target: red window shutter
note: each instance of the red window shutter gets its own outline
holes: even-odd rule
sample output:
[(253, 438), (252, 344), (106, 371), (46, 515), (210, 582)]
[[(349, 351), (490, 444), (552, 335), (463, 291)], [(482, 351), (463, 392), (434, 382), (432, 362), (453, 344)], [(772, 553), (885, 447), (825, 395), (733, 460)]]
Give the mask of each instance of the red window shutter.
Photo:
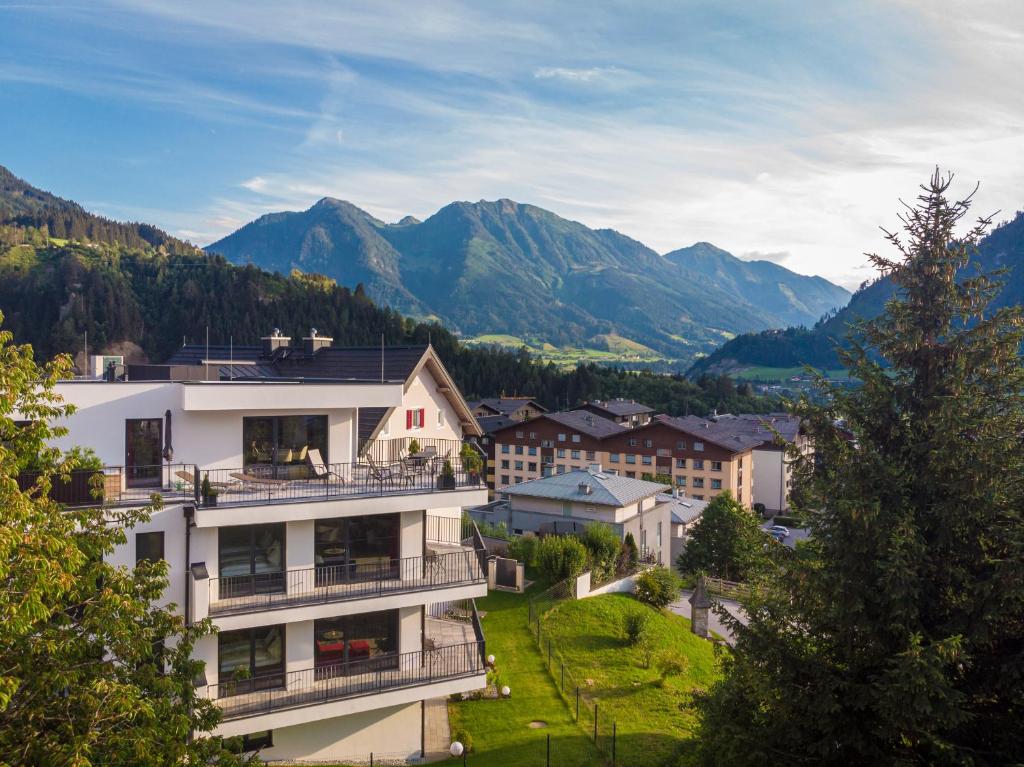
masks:
[(413, 410), (407, 410), (407, 421), (406, 428), (412, 428), (413, 422)]
[(425, 409), (419, 409), (419, 419), (418, 426), (421, 428), (425, 428)]

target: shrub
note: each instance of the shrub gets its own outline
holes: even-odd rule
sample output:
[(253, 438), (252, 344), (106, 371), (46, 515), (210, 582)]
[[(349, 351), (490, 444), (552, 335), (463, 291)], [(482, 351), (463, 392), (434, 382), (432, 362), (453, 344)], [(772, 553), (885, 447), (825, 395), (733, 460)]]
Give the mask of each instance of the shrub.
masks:
[(543, 538), (540, 542), (537, 553), (537, 566), (541, 574), (550, 581), (558, 581), (578, 576), (587, 569), (588, 553), (586, 548), (575, 536), (564, 536), (550, 535)]
[(681, 587), (678, 575), (664, 567), (654, 567), (637, 576), (636, 595), (638, 599), (658, 609), (664, 609), (678, 597)]
[(593, 573), (595, 578), (602, 579), (613, 574), (616, 568), (616, 562), (621, 546), (619, 537), (610, 526), (600, 523), (592, 523), (587, 526), (580, 538), (588, 552)]
[(628, 549), (628, 564), (630, 569), (635, 569), (639, 562), (639, 551), (634, 537), (631, 532), (628, 531), (624, 539), (624, 544)]
[(482, 460), (478, 451), (469, 444), (464, 442), (460, 451), (460, 457), (463, 469), (469, 473), (480, 473), (482, 466)]
[(660, 672), (659, 681), (661, 687), (669, 677), (682, 675), (688, 671), (689, 667), (689, 659), (685, 656), (671, 650), (666, 650), (657, 657), (656, 665)]
[(654, 642), (649, 629), (645, 626), (638, 637), (636, 644), (641, 663), (644, 669), (649, 669), (651, 664), (654, 653)]
[(468, 731), (460, 727), (454, 734), (453, 740), (457, 741), (463, 744), (465, 751), (468, 752), (472, 751), (473, 747), (473, 742), (472, 737)]
[(477, 527), (480, 532), (481, 536), (505, 540), (513, 539), (508, 530), (507, 525), (503, 522), (493, 523), (482, 520), (477, 522)]
[(797, 528), (803, 528), (806, 523), (799, 518), (792, 516), (780, 515), (774, 517), (773, 524)]
[(623, 617), (623, 629), (629, 645), (636, 645), (646, 625), (648, 617), (644, 612), (636, 611), (627, 613)]
[(539, 540), (532, 532), (528, 532), (514, 539), (508, 544), (508, 555), (513, 558), (531, 568), (537, 566), (537, 555), (539, 544)]

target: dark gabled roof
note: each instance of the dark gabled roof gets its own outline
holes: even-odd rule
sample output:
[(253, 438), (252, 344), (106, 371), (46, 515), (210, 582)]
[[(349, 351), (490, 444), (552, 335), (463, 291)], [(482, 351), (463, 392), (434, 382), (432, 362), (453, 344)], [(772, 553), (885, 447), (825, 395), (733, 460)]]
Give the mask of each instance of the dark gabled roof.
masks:
[(649, 413), (653, 413), (654, 409), (641, 403), (631, 400), (627, 400), (619, 398), (604, 401), (596, 400), (587, 402), (584, 407), (590, 406), (594, 408), (611, 414), (617, 417), (624, 417)]
[(549, 419), (569, 428), (599, 439), (615, 434), (625, 433), (626, 429), (619, 423), (584, 410), (573, 410), (545, 414), (541, 417)]
[(775, 441), (777, 435), (787, 442), (793, 442), (799, 434), (801, 425), (801, 417), (785, 413), (771, 413), (766, 415), (758, 414), (744, 414), (734, 415), (728, 414), (713, 416), (711, 419), (719, 429), (737, 434), (743, 434), (769, 442)]
[(427, 346), (349, 347), (323, 347), (310, 356), (300, 348), (292, 347), (279, 349), (270, 356), (264, 356), (261, 346), (238, 346), (191, 344), (182, 347), (173, 354), (166, 364), (200, 365), (207, 359), (223, 363), (229, 361), (255, 363), (254, 365), (223, 365), (221, 369), (224, 377), (247, 378), (313, 378), (339, 380), (405, 382), (419, 364), (427, 350)]
[(357, 427), (359, 442), (360, 446), (370, 439), (376, 431), (380, 423), (387, 413), (389, 408), (381, 407), (376, 407), (372, 408), (364, 407), (358, 409), (358, 422)]
[(713, 444), (734, 453), (744, 452), (763, 443), (766, 439), (754, 437), (746, 434), (732, 432), (727, 428), (720, 427), (716, 422), (694, 416), (678, 417), (672, 417), (665, 415), (658, 415), (653, 418), (650, 424), (638, 428), (633, 431), (640, 431), (654, 424), (663, 424), (689, 435), (695, 439)]
[(497, 398), (485, 398), (468, 403), (471, 410), (481, 407), (489, 409), (496, 414), (509, 415), (527, 404), (532, 405), (542, 413), (547, 412), (547, 409), (542, 406), (534, 399), (527, 397), (501, 397)]
[(511, 425), (522, 423), (505, 415), (495, 415), (493, 416), (478, 416), (476, 419), (484, 434), (491, 434), (499, 430)]
[(278, 358), (277, 367), (284, 375), (300, 375), (306, 377), (376, 381), (406, 381), (422, 359), (428, 346), (393, 346), (389, 347), (324, 347), (310, 357), (295, 348)]

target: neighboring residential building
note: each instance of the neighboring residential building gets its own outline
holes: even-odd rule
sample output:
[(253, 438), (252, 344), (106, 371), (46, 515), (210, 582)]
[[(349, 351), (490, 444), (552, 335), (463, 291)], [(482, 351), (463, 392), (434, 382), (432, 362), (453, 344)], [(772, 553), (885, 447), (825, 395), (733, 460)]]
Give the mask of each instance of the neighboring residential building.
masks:
[[(77, 380), (58, 383), (58, 394), (77, 407), (56, 447), (91, 447), (106, 465), (106, 495), (113, 504), (143, 504), (153, 492), (163, 496), (163, 507), (146, 523), (128, 532), (128, 542), (113, 553), (114, 564), (131, 566), (141, 559), (166, 559), (170, 566), (165, 602), (177, 604), (189, 622), (210, 618), (220, 632), (196, 642), (195, 657), (206, 662), (200, 693), (217, 701), (225, 715), (215, 734), (244, 737), (266, 760), (339, 762), (374, 752), (418, 756), (424, 747), (424, 700), (484, 688), (486, 655), (472, 599), (487, 594), (484, 553), (461, 545), (461, 510), (488, 500), (480, 479), (461, 470), (457, 451), (464, 437), (480, 435), (474, 417), (432, 347), (338, 348), (313, 333), (297, 347), (276, 333), (261, 346), (222, 349), (183, 347), (170, 365), (124, 366), (113, 371), (120, 380)], [(439, 470), (445, 455), (455, 470), (450, 479)], [(407, 456), (413, 438), (421, 444), (420, 456)], [(203, 494), (206, 482), (217, 495)]]
[(601, 417), (609, 419), (628, 427), (634, 427), (646, 424), (653, 417), (654, 409), (643, 404), (621, 398), (603, 401), (597, 400), (584, 403), (582, 409), (587, 410)]
[(494, 490), (499, 491), (510, 486), (548, 475), (583, 469), (594, 463), (604, 463), (602, 440), (609, 435), (623, 433), (626, 427), (585, 410), (574, 410), (563, 412), (547, 413), (527, 421), (498, 428), (493, 432), (495, 464), (494, 475)]
[(602, 447), (608, 454), (607, 468), (635, 477), (662, 477), (696, 500), (709, 500), (727, 489), (748, 508), (753, 504), (753, 450), (762, 440), (742, 434), (734, 434), (718, 427), (714, 422), (693, 416), (683, 418), (658, 415), (645, 425), (602, 440)]
[(660, 494), (656, 497), (659, 503), (666, 503), (670, 505), (671, 528), (671, 561), (673, 565), (683, 550), (692, 530), (696, 526), (709, 502), (695, 499), (684, 494), (678, 488), (674, 488), (672, 494)]
[(542, 406), (533, 399), (528, 397), (501, 397), (483, 399), (472, 402), (468, 405), (477, 418), (492, 416), (505, 416), (516, 421), (524, 421), (546, 413), (547, 409)]
[(473, 517), (495, 523), (504, 523), (513, 534), (531, 532), (563, 534), (582, 531), (588, 524), (601, 523), (611, 526), (622, 539), (631, 532), (642, 555), (666, 566), (671, 563), (671, 501), (659, 500), (659, 496), (669, 489), (667, 485), (635, 479), (605, 472), (596, 464), (586, 469), (574, 470), (521, 483), (501, 491), (507, 502), (470, 510)]
[(490, 416), (477, 416), (476, 420), (482, 432), (479, 443), (486, 456), (486, 483), (489, 491), (493, 491), (495, 487), (495, 469), (496, 465), (495, 454), (495, 433), (505, 427), (514, 425), (520, 422), (504, 415), (494, 415)]
[(711, 416), (720, 432), (743, 435), (761, 441), (753, 450), (753, 486), (752, 505), (763, 504), (766, 516), (786, 512), (790, 509), (789, 496), (792, 483), (792, 463), (786, 452), (789, 446), (795, 444), (804, 455), (809, 454), (811, 447), (808, 437), (802, 433), (800, 418), (783, 412), (765, 415), (747, 414), (734, 415), (728, 414)]

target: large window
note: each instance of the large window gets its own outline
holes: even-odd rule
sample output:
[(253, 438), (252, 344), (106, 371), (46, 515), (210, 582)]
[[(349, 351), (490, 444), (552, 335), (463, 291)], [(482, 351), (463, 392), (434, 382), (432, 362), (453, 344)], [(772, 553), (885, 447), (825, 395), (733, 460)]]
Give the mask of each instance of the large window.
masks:
[(315, 542), (314, 547), (318, 584), (371, 579), (396, 576), (398, 567), (400, 526), (399, 514), (389, 514), (350, 518), (318, 520), (315, 524)]
[(125, 440), (126, 452), (125, 457), (126, 487), (160, 487), (162, 475), (163, 419), (127, 419), (125, 423)]
[(285, 567), (285, 522), (272, 524), (221, 527), (218, 534), (219, 542), (219, 590), (221, 599), (260, 593), (270, 593), (283, 591), (285, 587), (284, 573)]
[(329, 460), (327, 448), (327, 415), (302, 415), (298, 416), (243, 417), (243, 450), (245, 466), (277, 466), (306, 463), (309, 450), (316, 449), (325, 463)]
[(348, 674), (356, 674), (396, 666), (399, 645), (398, 609), (362, 614), (319, 619), (314, 622), (315, 652), (315, 665), (319, 678)]
[(220, 695), (227, 696), (265, 689), (284, 686), (285, 644), (285, 627), (281, 625), (231, 631), (221, 631), (218, 636), (218, 650)]

